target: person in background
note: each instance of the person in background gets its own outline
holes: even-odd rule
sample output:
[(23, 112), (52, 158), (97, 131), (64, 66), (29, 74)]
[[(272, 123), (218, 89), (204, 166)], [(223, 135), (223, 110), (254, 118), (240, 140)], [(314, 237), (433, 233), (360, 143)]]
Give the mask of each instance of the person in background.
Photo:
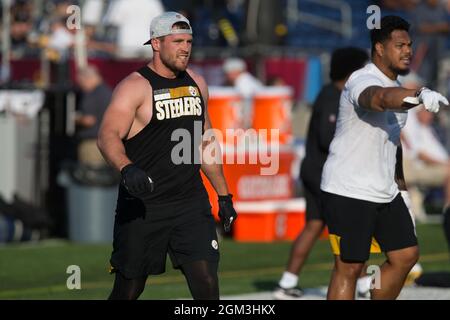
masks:
[(82, 91), (81, 101), (79, 111), (76, 115), (77, 135), (79, 140), (78, 149), (78, 161), (83, 164), (93, 167), (101, 167), (107, 165), (97, 147), (96, 142), (99, 129), (103, 116), (110, 102), (112, 94), (111, 88), (103, 82), (103, 80), (96, 68), (91, 65), (78, 71), (77, 82)]
[[(224, 61), (223, 68), (225, 74), (227, 83), (233, 86), (242, 97), (243, 99), (243, 119), (250, 121), (252, 114), (252, 105), (253, 97), (257, 92), (261, 91), (264, 87), (263, 83), (251, 74), (247, 69), (245, 61), (239, 58), (229, 58)], [(246, 123), (244, 127), (249, 127), (250, 123)]]
[(434, 118), (434, 114), (428, 112), (422, 107), (410, 112), (410, 119), (402, 132), (402, 136), (405, 147), (405, 158), (404, 167), (407, 184), (414, 186), (425, 187), (444, 187), (444, 204), (443, 208), (444, 216), (448, 219), (450, 208), (450, 159), (447, 151), (442, 143), (439, 139), (432, 125)]
[(418, 73), (431, 88), (436, 88), (437, 83), (439, 63), (442, 58), (445, 51), (445, 43), (447, 38), (450, 33), (450, 29), (449, 16), (441, 2), (438, 0), (423, 0), (414, 10), (412, 16), (414, 20), (413, 24), (416, 37), (415, 41), (417, 44), (416, 53), (414, 59), (414, 67), (418, 69)]
[[(403, 129), (401, 133), (401, 140), (405, 155), (403, 160), (408, 192), (410, 199), (409, 207), (413, 214), (415, 220), (424, 222), (427, 218), (424, 206), (424, 196), (420, 188), (421, 186), (418, 179), (417, 179), (420, 174), (419, 172), (418, 176), (415, 172), (411, 172), (413, 159), (412, 158), (413, 154), (411, 152), (412, 145), (408, 138), (405, 134), (405, 129)], [(399, 80), (402, 86), (407, 89), (413, 89), (418, 90), (424, 86), (424, 82), (422, 78), (418, 76), (414, 71), (405, 76), (400, 76)], [(417, 117), (413, 109), (410, 116), (407, 127), (410, 128), (417, 125)], [(410, 131), (412, 130), (406, 129)]]
[(257, 92), (262, 89), (263, 85), (262, 82), (252, 75), (247, 69), (246, 63), (242, 59), (238, 58), (229, 58), (224, 62), (223, 67), (224, 72), (228, 83), (234, 86), (241, 95), (245, 98), (250, 98)]

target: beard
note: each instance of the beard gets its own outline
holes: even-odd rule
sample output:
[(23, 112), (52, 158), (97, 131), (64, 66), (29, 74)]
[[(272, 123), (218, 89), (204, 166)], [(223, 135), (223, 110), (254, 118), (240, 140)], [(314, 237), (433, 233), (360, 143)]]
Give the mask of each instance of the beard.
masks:
[(398, 68), (394, 68), (394, 70), (397, 74), (401, 76), (405, 76), (405, 75), (409, 74), (410, 70), (410, 68), (402, 69)]
[(176, 61), (177, 60), (170, 61), (170, 59), (166, 59), (165, 57), (161, 56), (161, 60), (164, 65), (173, 72), (176, 73), (182, 72), (186, 70), (187, 68), (187, 64), (182, 66), (177, 66)]
[(391, 64), (390, 69), (398, 75), (403, 76), (407, 75), (408, 73), (409, 75), (410, 69), (409, 67), (403, 69), (396, 67)]

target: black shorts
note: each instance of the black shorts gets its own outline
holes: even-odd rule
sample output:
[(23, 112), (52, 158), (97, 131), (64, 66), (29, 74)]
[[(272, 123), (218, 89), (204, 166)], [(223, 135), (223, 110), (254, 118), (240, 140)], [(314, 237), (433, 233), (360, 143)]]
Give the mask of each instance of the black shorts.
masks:
[(118, 199), (114, 228), (113, 251), (110, 261), (111, 265), (111, 272), (119, 271), (127, 278), (135, 278), (150, 275), (162, 274), (165, 270), (167, 252), (170, 257), (174, 268), (178, 268), (184, 264), (195, 261), (204, 260), (215, 262), (219, 262), (218, 242), (215, 221), (211, 213), (211, 208), (208, 199), (195, 199), (178, 203), (174, 205), (147, 207), (139, 199), (122, 197)]
[(322, 210), (320, 192), (316, 193), (317, 192), (312, 192), (310, 189), (305, 186), (304, 190), (304, 194), (306, 202), (306, 219), (307, 221), (314, 220), (320, 220), (324, 221)]
[(393, 251), (418, 245), (413, 221), (400, 193), (389, 203), (376, 203), (342, 196), (325, 192), (322, 192), (322, 199), (323, 211), (326, 223), (329, 229), (329, 235), (333, 253), (340, 256), (344, 262), (366, 262), (369, 258), (370, 252), (376, 253)]

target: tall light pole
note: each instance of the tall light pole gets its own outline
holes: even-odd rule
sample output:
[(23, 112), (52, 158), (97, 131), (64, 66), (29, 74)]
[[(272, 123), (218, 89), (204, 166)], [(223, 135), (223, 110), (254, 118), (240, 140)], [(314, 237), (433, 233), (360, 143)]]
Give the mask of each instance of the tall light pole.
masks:
[(10, 78), (10, 61), (11, 41), (10, 37), (11, 21), (11, 14), (10, 10), (12, 2), (12, 0), (2, 0), (3, 17), (2, 32), (2, 48), (1, 46), (2, 57), (0, 77), (0, 82), (3, 83), (8, 82)]

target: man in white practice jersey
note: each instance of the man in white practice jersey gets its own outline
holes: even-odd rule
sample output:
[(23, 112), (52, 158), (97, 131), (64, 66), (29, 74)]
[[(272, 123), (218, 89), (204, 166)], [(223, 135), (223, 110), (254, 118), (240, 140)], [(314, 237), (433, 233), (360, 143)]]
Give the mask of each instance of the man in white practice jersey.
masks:
[(412, 53), (412, 44), (409, 34), (409, 23), (397, 16), (386, 16), (381, 19), (381, 28), (371, 30), (372, 54), (372, 63), (353, 73), (347, 82), (341, 96), (337, 127), (323, 171), (321, 183), (323, 211), (326, 223), (329, 228), (330, 240), (335, 258), (335, 264), (328, 291), (328, 299), (353, 299), (355, 294), (355, 284), (360, 273), (371, 252), (384, 252), (387, 258), (381, 267), (381, 284), (371, 292), (372, 299), (395, 299), (399, 294), (408, 273), (418, 259), (419, 253), (413, 222), (399, 191), (399, 186), (404, 187), (401, 164), (400, 130), (406, 124), (407, 110), (422, 103), (428, 112), (438, 112), (441, 103), (448, 105), (447, 99), (437, 92), (424, 88), (417, 91), (400, 87), (396, 76), (408, 74)]

